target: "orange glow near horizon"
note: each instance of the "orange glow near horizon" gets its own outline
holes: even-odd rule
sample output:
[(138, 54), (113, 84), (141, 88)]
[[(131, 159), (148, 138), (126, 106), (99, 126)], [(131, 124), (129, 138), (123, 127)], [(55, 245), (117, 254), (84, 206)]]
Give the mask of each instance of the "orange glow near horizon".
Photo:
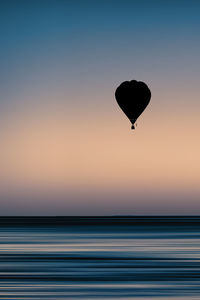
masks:
[(99, 192), (103, 190), (120, 191), (131, 190), (135, 188), (145, 194), (145, 189), (162, 191), (177, 190), (181, 192), (199, 190), (200, 167), (198, 162), (200, 143), (197, 137), (199, 133), (198, 120), (198, 114), (187, 117), (187, 125), (183, 125), (186, 118), (186, 111), (172, 119), (169, 112), (162, 116), (153, 114), (150, 109), (138, 121), (138, 126), (135, 131), (131, 131), (129, 122), (118, 112), (109, 116), (105, 114), (102, 120), (101, 114), (85, 119), (80, 117), (78, 123), (76, 119), (67, 119), (65, 113), (53, 111), (47, 115), (43, 113), (35, 115), (32, 109), (24, 115), (13, 118), (1, 136), (1, 162), (0, 179), (1, 185), (16, 189), (22, 189), (28, 186), (32, 189), (60, 191), (74, 190), (76, 192), (80, 189)]

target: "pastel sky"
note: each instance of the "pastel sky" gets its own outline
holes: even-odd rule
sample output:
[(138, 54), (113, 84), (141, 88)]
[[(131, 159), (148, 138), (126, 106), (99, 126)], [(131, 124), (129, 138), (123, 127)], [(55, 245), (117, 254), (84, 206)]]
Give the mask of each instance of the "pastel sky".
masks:
[[(1, 0), (0, 5), (0, 29), (1, 33), (0, 48), (0, 94), (0, 215), (7, 215), (188, 215), (200, 215), (200, 40), (199, 36), (200, 24), (200, 1), (196, 0), (131, 0), (84, 1), (80, 0), (38, 0), (22, 1)], [(123, 81), (133, 79), (143, 81), (147, 83), (153, 93), (151, 103), (139, 119), (137, 129), (132, 131), (128, 120), (118, 107), (114, 97), (115, 88)]]

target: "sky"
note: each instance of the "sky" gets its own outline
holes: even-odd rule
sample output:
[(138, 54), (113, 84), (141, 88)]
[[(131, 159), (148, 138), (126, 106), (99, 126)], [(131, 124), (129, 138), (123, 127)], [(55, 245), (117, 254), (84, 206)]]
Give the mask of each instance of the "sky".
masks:
[[(131, 0), (84, 1), (80, 0), (37, 0), (23, 1), (1, 0), (0, 5), (0, 96), (0, 215), (200, 215), (200, 116), (200, 93), (199, 89), (200, 69), (200, 40), (199, 36), (200, 20), (200, 2), (193, 0)], [(116, 103), (114, 95), (116, 88), (121, 82), (134, 79), (146, 82), (152, 93), (151, 103), (138, 119), (136, 131), (131, 130), (131, 124)]]

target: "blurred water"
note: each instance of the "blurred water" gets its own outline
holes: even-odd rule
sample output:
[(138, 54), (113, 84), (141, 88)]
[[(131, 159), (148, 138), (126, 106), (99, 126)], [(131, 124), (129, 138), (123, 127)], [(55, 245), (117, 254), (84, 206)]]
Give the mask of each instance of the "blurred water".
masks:
[(200, 299), (200, 218), (152, 218), (114, 217), (106, 218), (96, 217), (90, 218), (68, 217), (44, 218), (10, 218), (0, 218), (0, 299), (118, 299), (171, 299)]

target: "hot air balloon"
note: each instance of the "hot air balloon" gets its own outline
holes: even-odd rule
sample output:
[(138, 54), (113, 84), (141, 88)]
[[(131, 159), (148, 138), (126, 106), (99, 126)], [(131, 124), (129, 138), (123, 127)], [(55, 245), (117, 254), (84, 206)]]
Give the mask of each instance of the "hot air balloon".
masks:
[(118, 86), (115, 93), (115, 97), (119, 106), (129, 119), (132, 124), (132, 125), (131, 129), (135, 129), (134, 123), (135, 123), (137, 119), (142, 113), (145, 109), (149, 103), (151, 98), (151, 94), (150, 90), (144, 82), (133, 80), (130, 81), (125, 81)]

